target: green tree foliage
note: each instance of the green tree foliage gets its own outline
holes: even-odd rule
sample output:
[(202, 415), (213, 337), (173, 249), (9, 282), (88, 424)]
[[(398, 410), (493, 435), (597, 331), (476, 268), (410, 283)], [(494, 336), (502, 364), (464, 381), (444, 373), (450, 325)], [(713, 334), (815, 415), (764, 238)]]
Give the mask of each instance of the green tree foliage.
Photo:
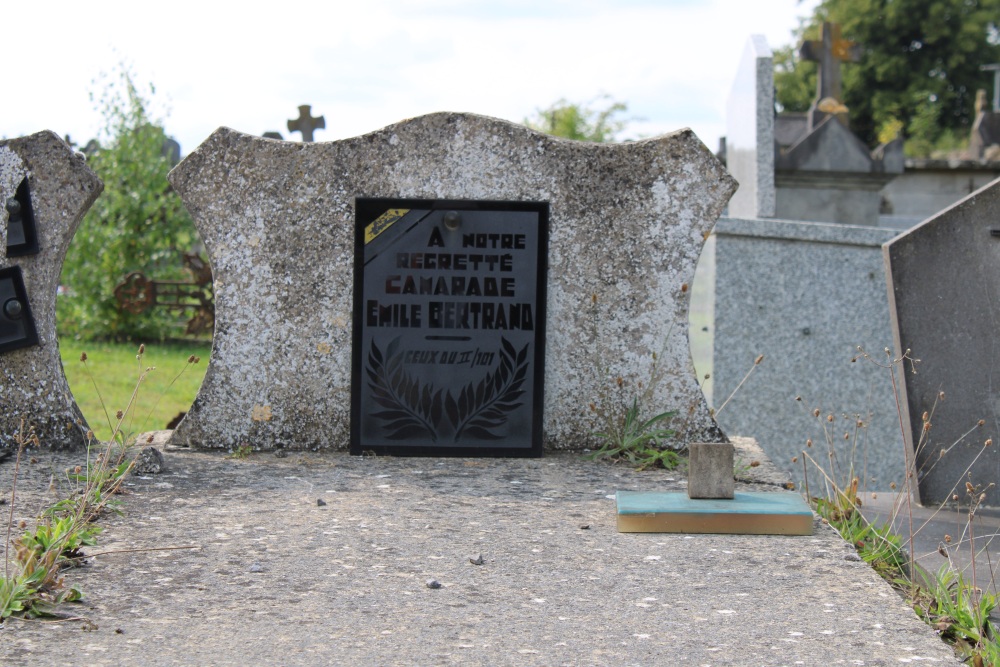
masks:
[[(799, 38), (820, 39), (823, 20), (841, 24), (843, 37), (863, 45), (862, 62), (842, 64), (843, 89), (852, 129), (871, 146), (887, 138), (893, 128), (902, 127), (907, 140), (907, 153), (926, 157), (936, 148), (949, 148), (966, 141), (974, 116), (976, 89), (992, 87), (992, 73), (979, 71), (981, 65), (1000, 62), (1000, 51), (997, 24), (1000, 19), (1000, 0), (823, 0), (797, 32)], [(775, 79), (778, 103), (787, 111), (805, 111), (811, 103), (816, 91), (816, 63), (799, 61), (796, 47), (788, 46), (775, 52)]]
[[(627, 111), (627, 104), (613, 101), (605, 95), (590, 103), (583, 104), (571, 103), (562, 98), (545, 109), (538, 109), (533, 117), (524, 120), (524, 124), (535, 130), (556, 136), (570, 139), (603, 143), (615, 141), (616, 136), (627, 127), (629, 120), (617, 117)], [(605, 103), (604, 108), (593, 108), (597, 103)]]
[[(88, 159), (88, 164), (104, 181), (104, 191), (82, 221), (71, 245), (62, 271), (61, 282), (68, 292), (59, 297), (57, 311), (60, 334), (84, 339), (159, 340), (179, 333), (177, 317), (155, 309), (133, 314), (120, 309), (113, 292), (116, 285), (131, 271), (142, 271), (148, 278), (181, 279), (186, 278), (182, 263), (183, 252), (192, 248), (197, 238), (193, 223), (176, 194), (171, 189), (166, 177), (171, 167), (169, 156), (165, 154), (166, 135), (162, 125), (148, 116), (149, 100), (140, 93), (130, 72), (123, 67), (117, 79), (106, 80), (100, 97), (92, 97), (103, 115), (104, 127), (99, 138), (100, 147)], [(156, 93), (150, 85), (149, 95)]]

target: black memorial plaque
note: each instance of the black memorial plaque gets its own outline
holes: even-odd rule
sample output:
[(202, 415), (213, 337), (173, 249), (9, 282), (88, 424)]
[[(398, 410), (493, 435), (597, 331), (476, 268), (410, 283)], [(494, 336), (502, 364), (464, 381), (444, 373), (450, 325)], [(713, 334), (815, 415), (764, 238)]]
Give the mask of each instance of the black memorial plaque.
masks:
[(352, 359), (351, 453), (475, 456), (541, 456), (548, 204), (534, 202), (356, 199), (353, 354)]
[(24, 284), (20, 267), (16, 265), (0, 270), (0, 353), (37, 345), (38, 338)]

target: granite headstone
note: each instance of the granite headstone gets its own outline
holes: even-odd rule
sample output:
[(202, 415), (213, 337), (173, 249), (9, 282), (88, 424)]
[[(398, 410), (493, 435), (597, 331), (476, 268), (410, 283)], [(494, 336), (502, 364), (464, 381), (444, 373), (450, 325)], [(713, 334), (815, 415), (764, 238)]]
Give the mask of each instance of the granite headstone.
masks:
[(729, 216), (739, 218), (767, 218), (775, 215), (774, 132), (774, 100), (773, 55), (763, 35), (753, 35), (748, 39), (728, 101), (727, 110), (726, 158), (728, 171), (738, 180), (739, 188), (729, 202)]
[[(881, 350), (890, 344), (891, 334), (880, 248), (895, 232), (887, 229), (779, 220), (747, 220), (724, 218), (715, 226), (716, 270), (713, 403), (718, 407), (736, 392), (716, 418), (727, 433), (755, 437), (775, 463), (801, 480), (802, 465), (791, 461), (805, 450), (830, 471), (829, 446), (836, 452), (838, 481), (844, 481), (852, 463), (865, 488), (886, 489), (891, 482), (901, 483), (905, 475), (903, 451), (890, 381), (883, 369), (863, 361), (851, 363), (860, 345), (869, 350)], [(744, 386), (736, 389), (761, 354), (765, 358)], [(806, 448), (811, 438), (815, 448)]]

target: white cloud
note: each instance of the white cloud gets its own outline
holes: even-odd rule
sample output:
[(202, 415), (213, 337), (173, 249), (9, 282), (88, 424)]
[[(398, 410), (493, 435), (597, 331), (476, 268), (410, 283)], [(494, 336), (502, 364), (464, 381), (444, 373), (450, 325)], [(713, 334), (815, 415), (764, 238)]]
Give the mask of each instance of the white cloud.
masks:
[(156, 82), (157, 99), (171, 109), (165, 126), (190, 152), (220, 124), (255, 134), (274, 129), (289, 137), (284, 124), (304, 102), (326, 117), (327, 130), (316, 134), (323, 141), (372, 131), (404, 118), (440, 110), (471, 111), (517, 121), (560, 98), (587, 102), (602, 92), (629, 104), (631, 114), (646, 119), (633, 127), (647, 136), (690, 126), (712, 149), (723, 132), (725, 101), (745, 42), (751, 33), (764, 33), (773, 47), (788, 43), (799, 16), (807, 15), (818, 0), (710, 0), (608, 0), (471, 2), (467, 0), (385, 0), (363, 3), (297, 1), (235, 10), (218, 3), (180, 1), (166, 6), (129, 2), (49, 2), (41, 13), (38, 4), (18, 3), (6, 11), (7, 24), (24, 27), (7, 33), (0, 47), (9, 86), (16, 86), (18, 103), (5, 105), (0, 134), (13, 137), (48, 128), (82, 142), (96, 134), (101, 122), (87, 96), (94, 78), (123, 59), (130, 61), (141, 80)]

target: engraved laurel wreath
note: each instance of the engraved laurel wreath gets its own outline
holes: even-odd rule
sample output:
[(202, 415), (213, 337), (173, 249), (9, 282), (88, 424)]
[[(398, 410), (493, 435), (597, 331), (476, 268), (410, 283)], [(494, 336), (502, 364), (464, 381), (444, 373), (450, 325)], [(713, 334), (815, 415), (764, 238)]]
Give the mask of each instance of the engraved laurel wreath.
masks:
[(453, 432), (453, 442), (458, 442), (463, 435), (484, 440), (497, 440), (503, 438), (496, 431), (506, 423), (510, 413), (522, 405), (518, 399), (525, 393), (522, 387), (527, 376), (529, 342), (519, 351), (505, 338), (501, 337), (498, 363), (479, 380), (469, 382), (454, 396), (451, 389), (436, 389), (432, 383), (424, 383), (405, 369), (403, 361), (406, 350), (400, 350), (400, 337), (390, 342), (383, 353), (373, 340), (365, 369), (373, 399), (383, 409), (370, 415), (382, 421), (388, 440), (399, 440), (418, 437), (428, 437), (435, 442)]

